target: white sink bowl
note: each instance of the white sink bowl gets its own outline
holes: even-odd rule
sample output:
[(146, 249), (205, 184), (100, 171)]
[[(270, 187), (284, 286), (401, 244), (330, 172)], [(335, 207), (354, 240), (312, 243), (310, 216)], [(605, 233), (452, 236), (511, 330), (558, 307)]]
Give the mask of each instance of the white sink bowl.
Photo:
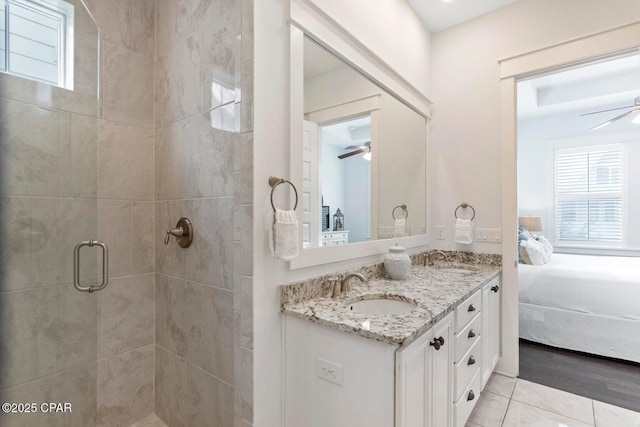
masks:
[(418, 307), (417, 305), (409, 302), (384, 298), (376, 298), (374, 299), (368, 299), (355, 302), (348, 305), (348, 309), (356, 313), (362, 314), (383, 315), (399, 315), (404, 314)]

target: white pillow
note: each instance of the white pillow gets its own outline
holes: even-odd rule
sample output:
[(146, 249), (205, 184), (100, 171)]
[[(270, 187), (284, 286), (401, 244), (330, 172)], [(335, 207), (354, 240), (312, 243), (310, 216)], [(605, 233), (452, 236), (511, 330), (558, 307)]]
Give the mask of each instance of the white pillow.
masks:
[(543, 245), (546, 250), (548, 254), (549, 258), (553, 252), (553, 247), (546, 237), (542, 236), (537, 236), (536, 239)]
[(549, 253), (543, 244), (538, 241), (534, 239), (528, 239), (530, 240), (521, 241), (519, 250), (523, 260), (525, 264), (541, 265), (547, 262), (550, 256), (550, 251)]

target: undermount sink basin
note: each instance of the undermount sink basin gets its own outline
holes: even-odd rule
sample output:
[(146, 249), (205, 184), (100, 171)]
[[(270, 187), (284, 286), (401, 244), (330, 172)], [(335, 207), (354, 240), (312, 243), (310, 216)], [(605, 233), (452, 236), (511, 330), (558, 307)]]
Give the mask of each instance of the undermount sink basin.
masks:
[(348, 309), (356, 313), (362, 314), (385, 315), (397, 315), (404, 314), (418, 307), (416, 304), (409, 302), (385, 298), (375, 298), (373, 299), (367, 299), (355, 302), (348, 305)]

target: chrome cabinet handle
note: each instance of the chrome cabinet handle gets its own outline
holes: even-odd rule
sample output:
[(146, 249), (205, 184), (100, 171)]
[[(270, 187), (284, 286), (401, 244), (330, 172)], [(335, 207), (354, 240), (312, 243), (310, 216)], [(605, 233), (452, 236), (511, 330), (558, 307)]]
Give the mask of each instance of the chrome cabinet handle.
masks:
[[(108, 250), (108, 246), (103, 242), (95, 240), (89, 240), (87, 241), (83, 241), (77, 244), (74, 249), (74, 286), (78, 291), (91, 293), (95, 291), (99, 291), (105, 288), (108, 283), (108, 265), (109, 261)], [(102, 283), (98, 286), (80, 286), (80, 248), (85, 246), (90, 246), (88, 247), (99, 246), (102, 250)]]

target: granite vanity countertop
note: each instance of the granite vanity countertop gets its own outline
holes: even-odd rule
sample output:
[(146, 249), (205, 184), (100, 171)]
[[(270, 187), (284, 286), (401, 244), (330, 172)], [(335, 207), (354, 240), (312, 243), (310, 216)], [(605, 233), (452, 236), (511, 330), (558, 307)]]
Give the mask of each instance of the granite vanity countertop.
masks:
[[(465, 272), (458, 272), (440, 268), (418, 266), (414, 265), (407, 278), (402, 281), (380, 278), (363, 283), (355, 279), (351, 280), (351, 291), (337, 298), (319, 297), (292, 304), (285, 304), (282, 308), (283, 313), (324, 326), (394, 345), (407, 345), (428, 330), (457, 306), (500, 273), (500, 267), (479, 265), (467, 266), (472, 270)], [(360, 300), (370, 299), (380, 297), (410, 302), (417, 304), (416, 308), (407, 313), (399, 315), (378, 315), (355, 313), (349, 309), (349, 305)]]

